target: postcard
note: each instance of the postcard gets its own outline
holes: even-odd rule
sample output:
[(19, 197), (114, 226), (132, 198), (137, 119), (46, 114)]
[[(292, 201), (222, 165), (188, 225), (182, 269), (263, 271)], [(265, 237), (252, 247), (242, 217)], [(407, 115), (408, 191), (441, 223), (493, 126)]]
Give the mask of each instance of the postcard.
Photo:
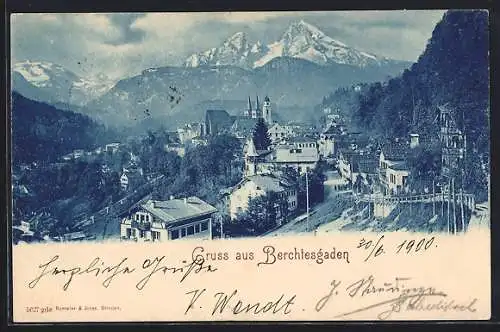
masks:
[(361, 321), (490, 320), (491, 313), (489, 30), (487, 10), (393, 10), (387, 11), (67, 13), (17, 13), (10, 15), (11, 151), (12, 214), (9, 227), (12, 242), (11, 281), (12, 323), (286, 321)]

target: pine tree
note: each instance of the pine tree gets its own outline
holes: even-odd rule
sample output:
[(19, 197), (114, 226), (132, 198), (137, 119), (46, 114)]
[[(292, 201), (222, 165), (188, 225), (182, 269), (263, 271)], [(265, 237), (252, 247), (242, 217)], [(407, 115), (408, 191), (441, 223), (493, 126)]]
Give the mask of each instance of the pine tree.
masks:
[(259, 118), (253, 133), (253, 141), (255, 146), (257, 150), (266, 150), (271, 144), (271, 140), (268, 132), (268, 128), (263, 118)]

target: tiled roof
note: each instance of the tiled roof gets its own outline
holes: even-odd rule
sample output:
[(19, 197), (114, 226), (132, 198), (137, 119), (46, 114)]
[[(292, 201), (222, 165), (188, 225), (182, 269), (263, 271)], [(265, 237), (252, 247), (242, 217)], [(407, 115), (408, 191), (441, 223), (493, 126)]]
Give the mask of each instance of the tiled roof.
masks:
[(235, 131), (239, 131), (252, 132), (255, 127), (257, 123), (257, 119), (255, 119), (247, 117), (236, 117), (233, 124), (232, 125), (231, 130)]
[(214, 131), (214, 132), (210, 134), (215, 134), (217, 130), (218, 131), (219, 131), (230, 128), (234, 120), (225, 110), (207, 110), (206, 113), (206, 121), (210, 123), (211, 127), (210, 130)]
[(196, 197), (194, 196), (185, 199), (173, 199), (165, 201), (158, 201), (150, 200), (140, 206), (166, 223), (172, 223), (186, 219), (195, 217), (216, 212), (216, 208)]
[(338, 126), (334, 126), (330, 125), (325, 131), (323, 131), (324, 134), (328, 134), (341, 135), (342, 133), (342, 131), (340, 127)]
[(377, 160), (369, 159), (364, 159), (366, 160), (361, 160), (357, 162), (357, 164), (358, 172), (362, 173), (371, 174), (375, 174), (378, 167), (378, 162)]
[(405, 142), (391, 142), (382, 146), (382, 150), (385, 159), (398, 161), (399, 160), (405, 160), (407, 154), (409, 149), (409, 145)]
[(289, 181), (283, 178), (279, 178), (271, 174), (259, 174), (244, 178), (238, 185), (233, 188), (235, 189), (239, 188), (243, 184), (251, 181), (252, 182), (263, 191), (268, 192), (272, 191), (276, 192), (280, 192), (285, 190), (285, 188), (293, 186)]
[(317, 141), (313, 139), (308, 137), (300, 136), (296, 136), (298, 137), (292, 137), (288, 139), (287, 138), (287, 142), (294, 143), (310, 143), (315, 142)]
[(405, 171), (409, 170), (409, 169), (405, 162), (397, 162), (389, 166), (391, 168), (389, 169)]
[(293, 148), (292, 149), (280, 147), (274, 150), (272, 154), (268, 155), (268, 161), (279, 163), (305, 163), (303, 162), (311, 163), (319, 161), (319, 156), (316, 150), (311, 148), (307, 149), (298, 149), (302, 151), (297, 153), (297, 149)]

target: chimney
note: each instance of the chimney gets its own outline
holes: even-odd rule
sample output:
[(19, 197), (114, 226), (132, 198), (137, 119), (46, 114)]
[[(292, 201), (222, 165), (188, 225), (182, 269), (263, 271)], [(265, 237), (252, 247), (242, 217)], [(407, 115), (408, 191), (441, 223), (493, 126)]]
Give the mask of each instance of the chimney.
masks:
[(410, 134), (410, 148), (414, 148), (418, 146), (419, 144), (419, 135), (417, 134)]

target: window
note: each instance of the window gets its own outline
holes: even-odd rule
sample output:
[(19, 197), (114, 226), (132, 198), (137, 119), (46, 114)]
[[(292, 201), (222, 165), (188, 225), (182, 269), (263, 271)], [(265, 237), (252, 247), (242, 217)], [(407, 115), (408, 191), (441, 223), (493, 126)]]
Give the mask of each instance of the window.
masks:
[(128, 228), (126, 230), (126, 237), (130, 238), (131, 236), (131, 230), (132, 229)]
[(145, 232), (142, 230), (140, 230), (140, 238), (143, 238), (145, 236)]
[(141, 222), (144, 221), (144, 215), (141, 214), (140, 219)]
[(186, 235), (186, 228), (182, 228), (181, 231), (181, 237), (185, 237)]
[(135, 216), (135, 220), (139, 221), (137, 220), (139, 220), (139, 216), (137, 213)]
[(201, 223), (201, 231), (206, 231), (208, 228), (208, 222), (205, 222)]
[(146, 221), (149, 222), (149, 215), (146, 215)]
[(195, 227), (195, 231), (194, 229), (195, 233), (199, 233), (200, 231), (201, 225), (200, 224), (196, 224)]
[(194, 226), (191, 226), (187, 227), (187, 235), (193, 235), (194, 233)]
[(172, 240), (175, 239), (179, 238), (179, 230), (175, 229), (177, 230), (172, 230), (170, 233), (170, 237)]

